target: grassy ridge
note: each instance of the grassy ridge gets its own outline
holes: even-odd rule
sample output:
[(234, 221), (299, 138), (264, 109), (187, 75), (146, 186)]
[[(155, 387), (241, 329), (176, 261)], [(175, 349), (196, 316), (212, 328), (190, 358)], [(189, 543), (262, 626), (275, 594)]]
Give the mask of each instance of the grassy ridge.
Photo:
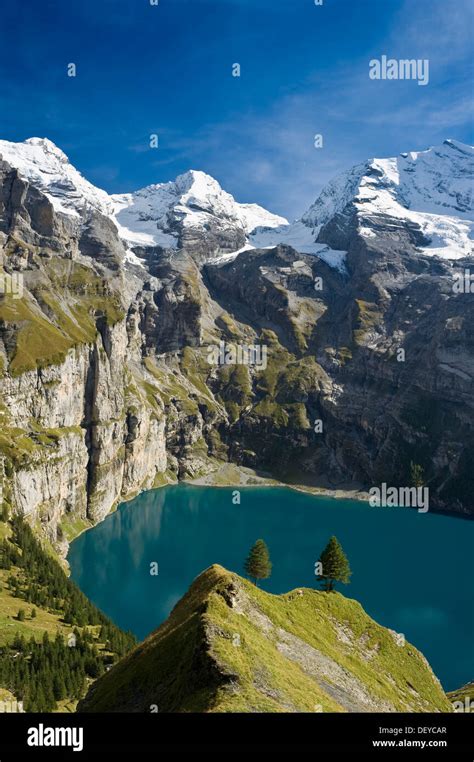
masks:
[(96, 682), (79, 707), (85, 711), (151, 711), (158, 706), (158, 711), (267, 712), (302, 711), (306, 712), (381, 711), (451, 711), (450, 704), (423, 656), (410, 644), (398, 645), (394, 634), (372, 621), (358, 603), (339, 594), (306, 589), (282, 595), (270, 595), (219, 566), (212, 566), (197, 578), (163, 625)]

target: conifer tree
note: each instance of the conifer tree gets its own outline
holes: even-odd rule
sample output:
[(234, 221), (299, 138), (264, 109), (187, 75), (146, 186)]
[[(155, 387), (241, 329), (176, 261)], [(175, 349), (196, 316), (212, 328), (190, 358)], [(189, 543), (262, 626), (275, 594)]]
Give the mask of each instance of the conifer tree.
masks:
[(54, 699), (57, 701), (61, 701), (67, 697), (66, 687), (64, 678), (62, 674), (56, 673), (53, 680), (53, 687)]
[(410, 474), (411, 482), (413, 486), (418, 488), (424, 486), (424, 472), (422, 466), (411, 461), (410, 466)]
[(336, 537), (332, 535), (326, 547), (321, 554), (319, 561), (321, 567), (321, 571), (317, 576), (318, 580), (322, 583), (322, 589), (328, 592), (333, 591), (336, 582), (348, 584), (352, 573), (349, 564), (347, 557)]
[[(104, 665), (114, 661), (119, 649), (121, 654), (127, 652), (135, 642), (134, 636), (120, 631), (105, 615), (86, 599), (82, 592), (66, 577), (58, 562), (46, 554), (27, 523), (21, 517), (15, 516), (11, 522), (13, 534), (10, 540), (0, 540), (0, 568), (10, 569), (12, 565), (21, 570), (9, 575), (6, 581), (14, 596), (41, 608), (57, 610), (61, 614), (69, 614), (70, 621), (75, 624), (76, 648), (67, 647), (62, 634), (58, 630), (52, 638), (45, 631), (39, 643), (30, 635), (28, 642), (18, 630), (11, 643), (0, 647), (0, 688), (8, 689), (24, 702), (26, 711), (53, 711), (57, 701), (82, 695), (87, 685), (86, 677), (90, 674), (98, 676), (104, 672)], [(98, 645), (96, 631), (78, 629), (77, 622), (98, 626), (113, 642), (113, 654), (105, 653)], [(19, 610), (18, 620), (22, 621), (27, 614), (33, 618), (38, 614), (35, 607)], [(28, 558), (27, 570), (24, 562)]]
[(245, 571), (257, 586), (259, 579), (265, 579), (271, 576), (272, 564), (270, 560), (269, 551), (267, 545), (262, 539), (258, 539), (252, 547), (245, 563)]

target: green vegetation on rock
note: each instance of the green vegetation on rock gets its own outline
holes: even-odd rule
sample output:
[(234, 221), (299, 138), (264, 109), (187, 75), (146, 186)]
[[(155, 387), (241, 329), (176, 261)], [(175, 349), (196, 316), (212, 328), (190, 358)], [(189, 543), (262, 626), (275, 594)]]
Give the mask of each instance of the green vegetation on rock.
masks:
[(21, 299), (12, 294), (4, 294), (0, 300), (0, 329), (14, 331), (14, 339), (9, 356), (9, 370), (13, 377), (42, 366), (62, 364), (69, 350), (78, 345), (92, 343), (97, 335), (97, 321), (103, 318), (108, 326), (114, 326), (124, 315), (119, 296), (111, 290), (106, 280), (99, 277), (87, 266), (58, 259), (50, 262), (37, 275), (38, 285), (30, 292), (26, 292)]
[(151, 712), (157, 705), (158, 711), (241, 712), (308, 712), (381, 711), (450, 712), (451, 706), (424, 657), (408, 642), (401, 648), (392, 632), (374, 622), (357, 603), (334, 591), (331, 595), (310, 589), (295, 590), (284, 595), (271, 595), (257, 588), (251, 583), (219, 566), (212, 566), (199, 576), (162, 625), (107, 673), (97, 680), (79, 706), (80, 711), (120, 711)]

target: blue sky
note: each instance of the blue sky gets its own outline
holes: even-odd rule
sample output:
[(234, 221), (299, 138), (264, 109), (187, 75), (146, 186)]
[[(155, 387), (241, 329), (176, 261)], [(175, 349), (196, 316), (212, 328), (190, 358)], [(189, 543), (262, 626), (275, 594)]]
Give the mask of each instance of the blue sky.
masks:
[[(421, 150), (450, 137), (473, 144), (473, 60), (474, 0), (324, 0), (320, 7), (312, 0), (159, 0), (158, 6), (150, 6), (150, 0), (22, 0), (2, 8), (0, 35), (0, 138), (19, 141), (32, 136), (49, 137), (68, 154), (73, 164), (95, 184), (111, 192), (122, 192), (171, 179), (190, 168), (207, 171), (241, 202), (254, 201), (290, 218), (300, 215), (314, 199), (324, 183), (340, 171), (371, 156), (390, 156), (406, 150)], [(370, 59), (386, 55), (390, 58), (430, 59), (430, 82), (425, 88), (414, 81), (374, 81), (368, 77)], [(150, 133), (159, 134), (159, 149), (149, 148)], [(314, 134), (323, 134), (324, 148), (314, 148)], [(67, 64), (77, 65), (77, 77), (67, 77)], [(240, 63), (241, 77), (232, 77), (232, 64)]]

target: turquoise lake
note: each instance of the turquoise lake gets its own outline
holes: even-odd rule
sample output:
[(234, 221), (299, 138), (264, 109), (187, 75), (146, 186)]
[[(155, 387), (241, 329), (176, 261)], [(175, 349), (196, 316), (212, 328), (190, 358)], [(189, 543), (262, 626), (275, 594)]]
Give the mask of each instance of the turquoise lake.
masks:
[[(72, 577), (86, 595), (119, 625), (141, 639), (161, 624), (195, 577), (214, 562), (243, 575), (243, 564), (251, 546), (260, 536), (267, 542), (273, 563), (273, 574), (261, 587), (272, 593), (283, 593), (300, 586), (317, 587), (313, 567), (332, 533), (337, 536), (349, 558), (353, 574), (350, 585), (338, 585), (339, 591), (358, 600), (376, 621), (401, 633), (424, 653), (447, 691), (474, 680), (474, 630), (473, 571), (474, 522), (402, 508), (375, 508), (361, 502), (316, 497), (284, 488), (241, 488), (241, 505), (232, 504), (233, 488), (196, 487), (182, 484), (140, 494), (73, 542), (68, 556)], [(159, 576), (150, 575), (150, 563), (158, 562)]]

